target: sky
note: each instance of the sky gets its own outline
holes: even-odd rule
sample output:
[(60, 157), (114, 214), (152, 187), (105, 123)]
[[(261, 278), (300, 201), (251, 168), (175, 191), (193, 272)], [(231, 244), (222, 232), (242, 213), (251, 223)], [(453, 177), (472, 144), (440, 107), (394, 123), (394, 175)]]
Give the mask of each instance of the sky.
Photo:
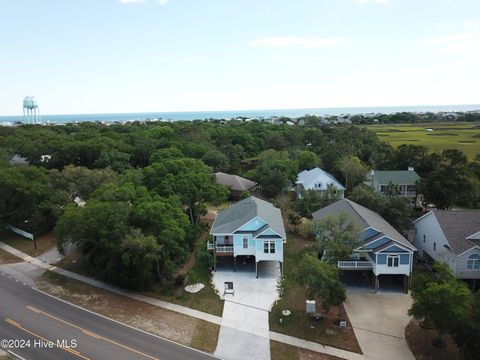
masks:
[(476, 0), (0, 0), (0, 115), (21, 115), (24, 96), (36, 96), (42, 114), (67, 114), (267, 109), (472, 104), (480, 104), (480, 1)]

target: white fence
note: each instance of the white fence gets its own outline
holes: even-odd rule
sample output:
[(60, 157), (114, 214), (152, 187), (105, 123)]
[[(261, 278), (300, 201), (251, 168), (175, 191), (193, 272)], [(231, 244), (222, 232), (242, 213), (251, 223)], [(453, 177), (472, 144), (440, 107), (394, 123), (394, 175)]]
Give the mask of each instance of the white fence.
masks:
[(207, 250), (214, 250), (214, 247), (217, 253), (233, 253), (233, 245), (227, 246), (216, 246), (216, 249), (213, 243), (207, 243)]

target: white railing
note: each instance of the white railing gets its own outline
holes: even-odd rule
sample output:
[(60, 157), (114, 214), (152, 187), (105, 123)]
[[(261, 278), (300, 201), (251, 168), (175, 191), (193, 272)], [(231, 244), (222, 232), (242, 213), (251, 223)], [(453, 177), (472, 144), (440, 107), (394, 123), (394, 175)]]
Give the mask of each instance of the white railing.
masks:
[(233, 245), (220, 245), (215, 247), (213, 243), (207, 243), (207, 250), (214, 250), (214, 248), (217, 253), (233, 253)]
[(229, 245), (231, 246), (217, 246), (216, 248), (216, 252), (219, 253), (233, 253), (233, 245)]
[(372, 263), (368, 261), (338, 261), (338, 268), (341, 269), (372, 269), (373, 267)]

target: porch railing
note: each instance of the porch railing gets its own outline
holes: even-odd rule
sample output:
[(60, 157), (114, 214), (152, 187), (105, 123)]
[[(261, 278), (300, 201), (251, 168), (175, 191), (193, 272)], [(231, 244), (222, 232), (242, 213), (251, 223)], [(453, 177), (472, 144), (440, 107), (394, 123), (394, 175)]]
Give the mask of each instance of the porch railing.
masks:
[(207, 243), (207, 250), (211, 250), (212, 252), (215, 248), (216, 253), (233, 253), (233, 245), (219, 245), (215, 247), (214, 243)]
[(347, 261), (338, 261), (338, 268), (341, 269), (372, 269), (373, 267), (372, 263), (368, 261), (361, 261), (349, 260)]

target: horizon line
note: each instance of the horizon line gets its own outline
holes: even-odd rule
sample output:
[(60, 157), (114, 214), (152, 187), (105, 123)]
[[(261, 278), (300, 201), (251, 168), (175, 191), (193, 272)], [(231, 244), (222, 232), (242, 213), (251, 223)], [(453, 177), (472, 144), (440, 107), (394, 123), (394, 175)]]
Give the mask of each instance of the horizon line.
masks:
[[(64, 116), (87, 115), (111, 115), (134, 114), (175, 113), (205, 113), (236, 112), (275, 111), (281, 111), (306, 110), (318, 110), (341, 109), (358, 109), (381, 108), (399, 108), (406, 107), (404, 108), (427, 107), (446, 107), (450, 106), (454, 107), (465, 106), (478, 106), (478, 109), (472, 111), (480, 110), (480, 103), (474, 104), (437, 104), (415, 105), (388, 105), (366, 106), (365, 105), (359, 106), (349, 106), (327, 107), (307, 107), (285, 108), (270, 108), (248, 109), (209, 110), (199, 110), (177, 111), (146, 111), (124, 112), (109, 112), (87, 113), (55, 113), (43, 114), (40, 116)], [(0, 117), (23, 117), (23, 114), (19, 113), (20, 114), (8, 115), (0, 115)]]

